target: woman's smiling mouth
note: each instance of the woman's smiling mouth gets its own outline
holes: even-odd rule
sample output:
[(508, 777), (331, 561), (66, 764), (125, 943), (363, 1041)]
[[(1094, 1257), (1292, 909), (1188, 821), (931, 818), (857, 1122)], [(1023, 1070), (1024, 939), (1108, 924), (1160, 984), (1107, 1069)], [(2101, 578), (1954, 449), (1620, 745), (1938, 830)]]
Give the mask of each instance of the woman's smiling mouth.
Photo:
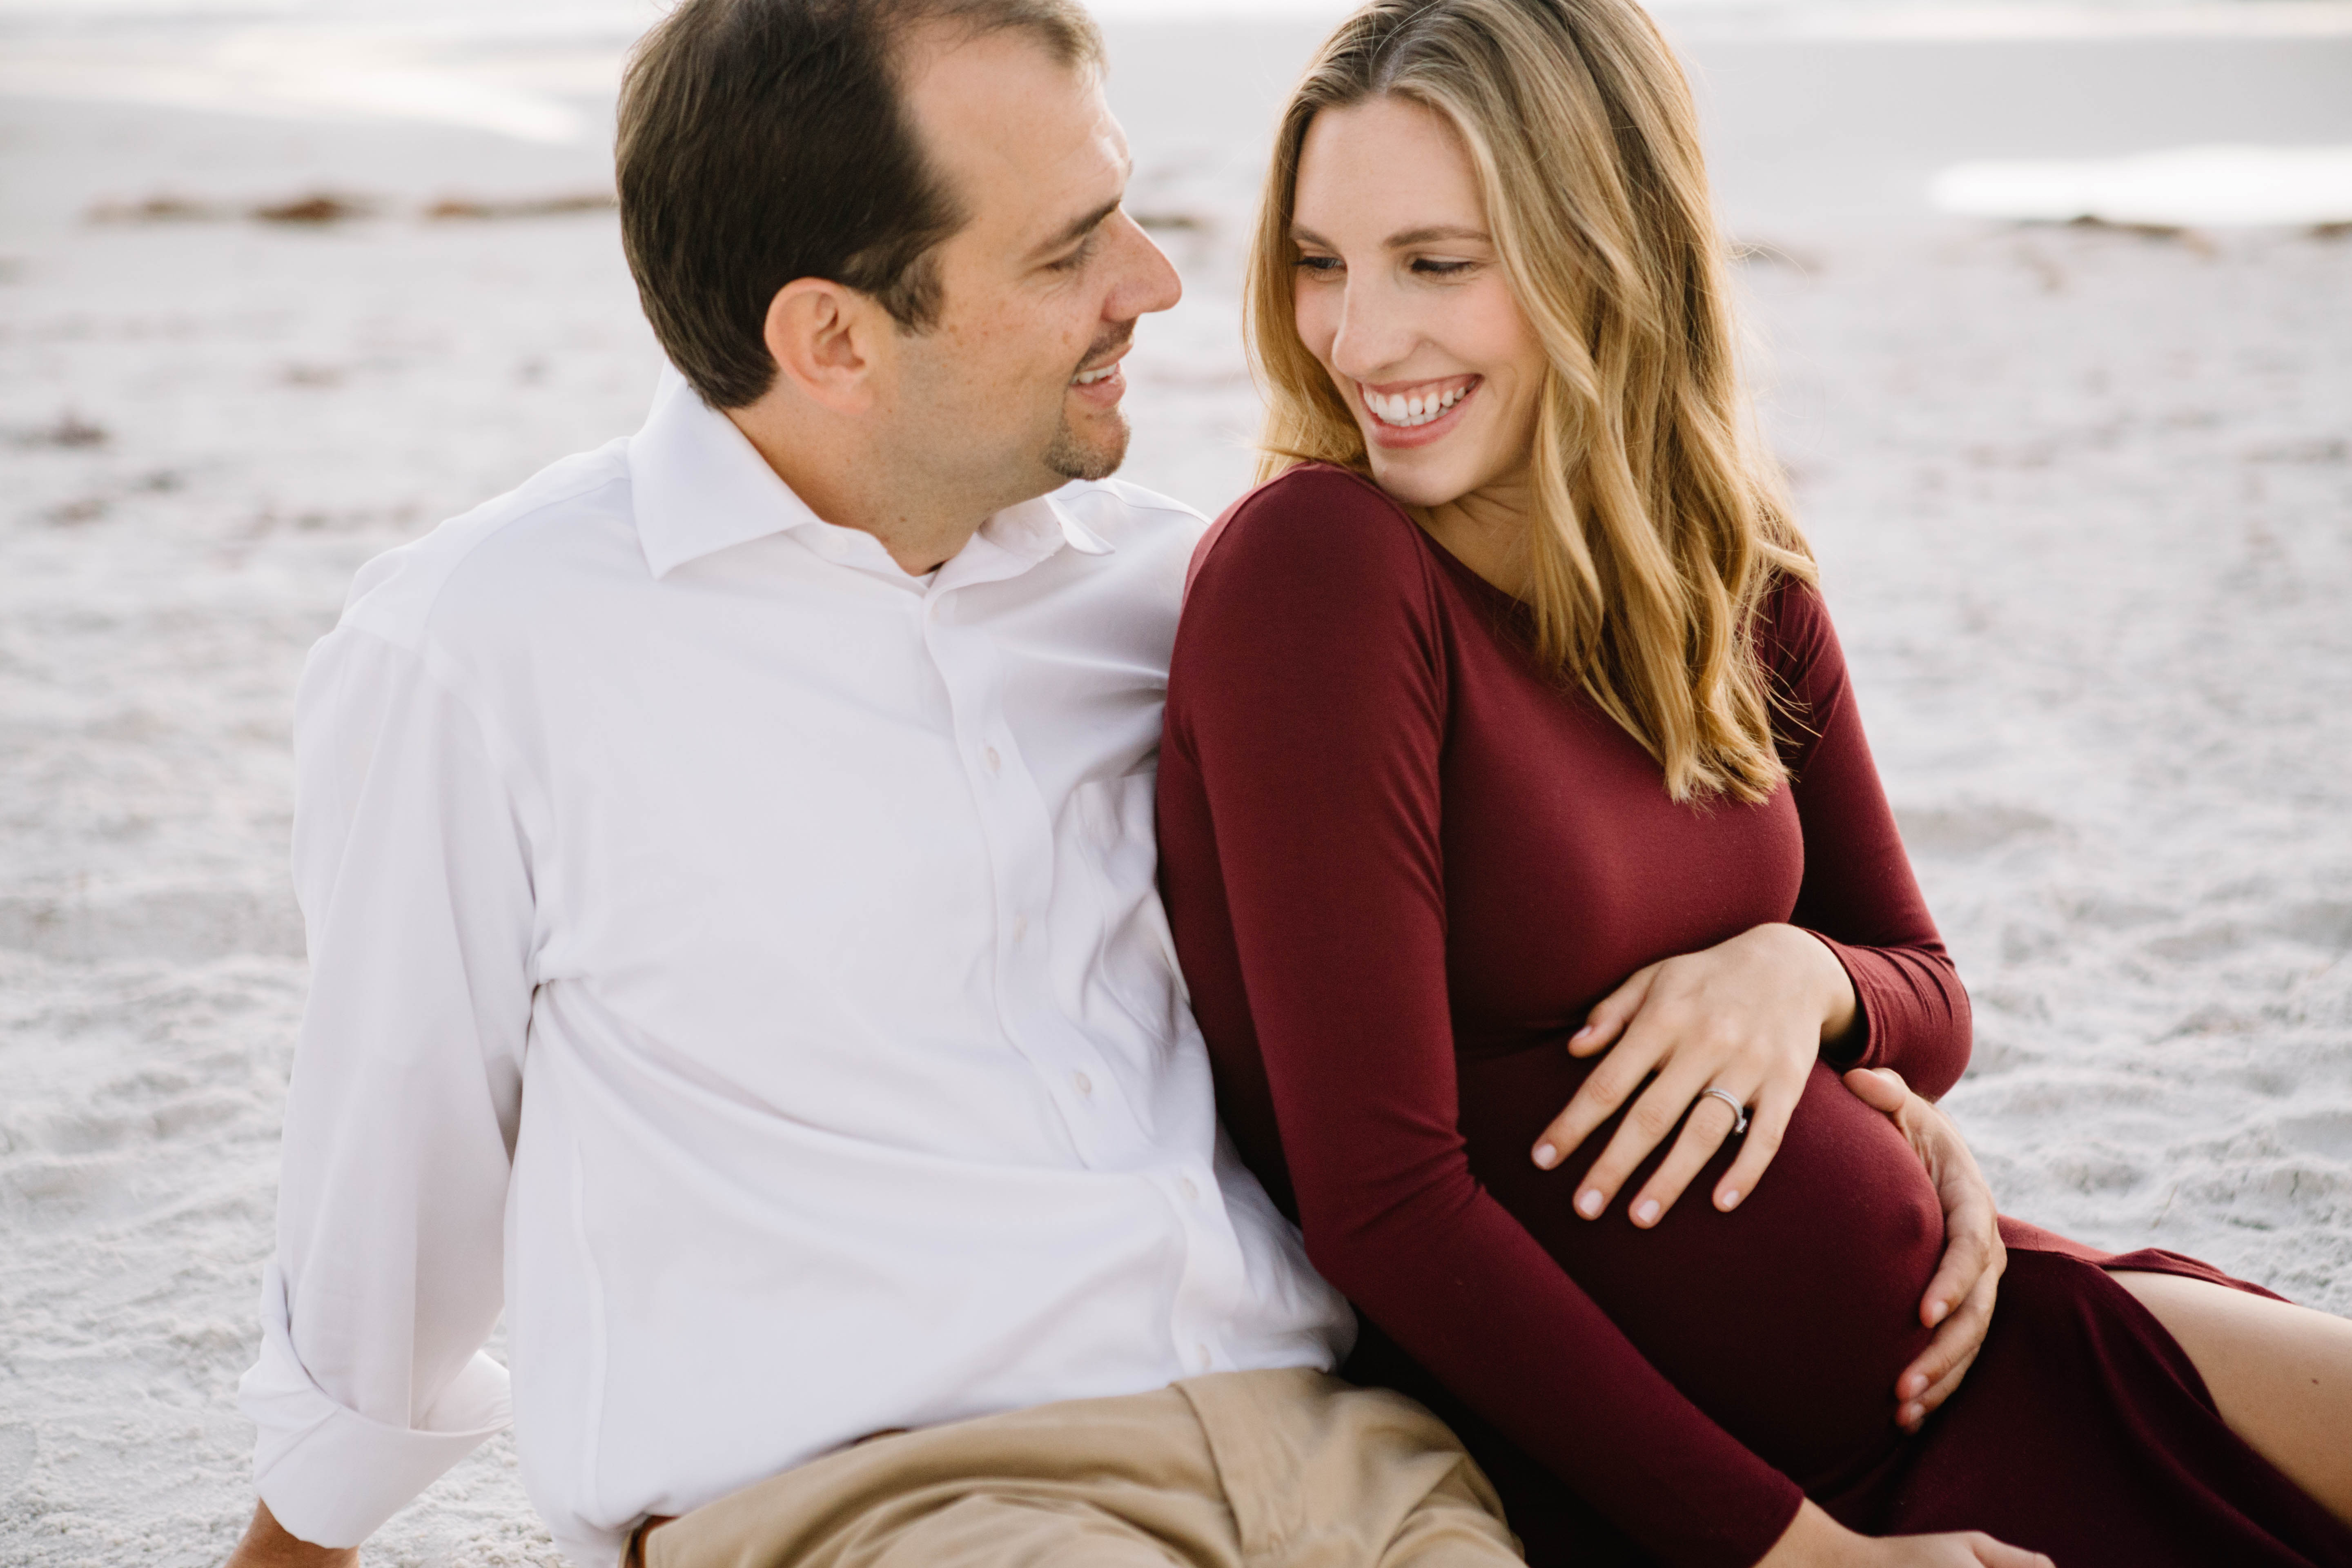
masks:
[(1443, 423), (1450, 426), (1454, 414), (1481, 384), (1481, 376), (1470, 375), (1412, 384), (1391, 384), (1388, 388), (1376, 388), (1360, 382), (1356, 383), (1361, 403), (1371, 417), (1372, 434), (1382, 445), (1417, 444), (1440, 433), (1432, 427)]

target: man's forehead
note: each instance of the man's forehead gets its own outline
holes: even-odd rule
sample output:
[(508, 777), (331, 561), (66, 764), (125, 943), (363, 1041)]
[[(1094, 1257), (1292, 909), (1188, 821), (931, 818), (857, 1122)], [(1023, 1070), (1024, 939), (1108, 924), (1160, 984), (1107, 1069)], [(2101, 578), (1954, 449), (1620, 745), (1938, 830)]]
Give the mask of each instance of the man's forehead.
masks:
[(1126, 138), (1101, 94), (1099, 73), (1087, 64), (1064, 65), (1021, 30), (1007, 29), (976, 37), (939, 37), (909, 41), (908, 107), (928, 156), (954, 188), (973, 226), (997, 230), (1001, 239), (1018, 230), (1054, 231), (1077, 216), (1118, 196), (1130, 164)]

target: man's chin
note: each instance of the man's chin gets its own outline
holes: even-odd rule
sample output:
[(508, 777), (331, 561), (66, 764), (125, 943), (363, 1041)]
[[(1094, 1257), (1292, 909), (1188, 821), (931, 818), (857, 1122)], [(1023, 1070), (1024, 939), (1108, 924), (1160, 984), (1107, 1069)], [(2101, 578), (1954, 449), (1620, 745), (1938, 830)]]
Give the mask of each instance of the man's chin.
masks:
[(1129, 439), (1129, 428), (1123, 415), (1114, 412), (1105, 423), (1108, 427), (1098, 432), (1083, 435), (1065, 421), (1045, 456), (1045, 465), (1050, 471), (1069, 480), (1096, 480), (1110, 477), (1123, 463)]

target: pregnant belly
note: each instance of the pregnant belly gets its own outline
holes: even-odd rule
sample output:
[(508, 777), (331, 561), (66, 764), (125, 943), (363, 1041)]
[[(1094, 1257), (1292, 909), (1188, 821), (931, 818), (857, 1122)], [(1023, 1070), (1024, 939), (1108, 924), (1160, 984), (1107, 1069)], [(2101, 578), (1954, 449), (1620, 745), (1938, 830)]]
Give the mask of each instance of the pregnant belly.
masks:
[(1639, 1230), (1626, 1218), (1630, 1200), (1664, 1155), (1645, 1163), (1599, 1221), (1584, 1221), (1571, 1207), (1580, 1181), (1618, 1127), (1612, 1119), (1551, 1173), (1534, 1168), (1527, 1151), (1593, 1067), (1549, 1046), (1460, 1064), (1461, 1124), (1474, 1173), (1668, 1379), (1738, 1439), (1811, 1491), (1881, 1458), (1901, 1436), (1893, 1423), (1895, 1378), (1928, 1341), (1917, 1308), (1944, 1246), (1941, 1209), (1922, 1165), (1890, 1121), (1858, 1100), (1830, 1069), (1817, 1064), (1780, 1149), (1757, 1190), (1728, 1215), (1714, 1209), (1710, 1195), (1738, 1151), (1728, 1141), (1656, 1228)]

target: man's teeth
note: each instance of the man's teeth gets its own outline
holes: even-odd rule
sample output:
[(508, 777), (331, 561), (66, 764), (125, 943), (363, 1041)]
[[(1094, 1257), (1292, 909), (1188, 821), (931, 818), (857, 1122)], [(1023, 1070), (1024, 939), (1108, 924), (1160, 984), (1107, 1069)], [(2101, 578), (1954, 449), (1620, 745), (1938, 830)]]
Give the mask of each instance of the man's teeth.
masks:
[(1411, 427), (1427, 424), (1441, 416), (1470, 391), (1475, 382), (1451, 388), (1442, 393), (1382, 395), (1364, 387), (1361, 391), (1366, 405), (1383, 424), (1400, 427)]
[(1074, 377), (1073, 384), (1088, 385), (1100, 382), (1114, 374), (1118, 368), (1118, 363), (1114, 363), (1096, 370), (1082, 373)]

